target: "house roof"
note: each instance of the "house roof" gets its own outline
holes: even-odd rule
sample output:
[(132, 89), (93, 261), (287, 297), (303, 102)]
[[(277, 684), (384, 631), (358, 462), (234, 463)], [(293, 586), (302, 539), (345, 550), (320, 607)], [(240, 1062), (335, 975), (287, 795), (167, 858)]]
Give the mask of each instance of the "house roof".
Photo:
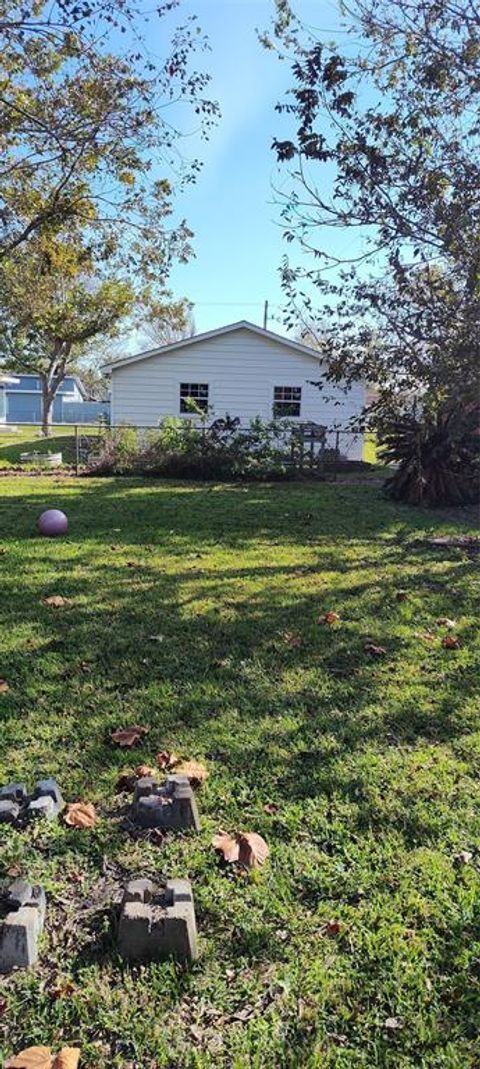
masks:
[(19, 382), (19, 378), (14, 377), (0, 372), (0, 385), (4, 385), (15, 384)]
[(318, 351), (299, 342), (294, 341), (278, 334), (255, 325), (245, 320), (242, 320), (231, 324), (159, 347), (141, 352), (130, 356), (126, 356), (104, 366), (101, 370), (110, 373), (119, 367), (123, 367), (156, 356), (164, 355), (189, 346), (241, 329), (247, 330), (261, 337), (272, 341), (311, 357), (319, 362), (321, 358)]

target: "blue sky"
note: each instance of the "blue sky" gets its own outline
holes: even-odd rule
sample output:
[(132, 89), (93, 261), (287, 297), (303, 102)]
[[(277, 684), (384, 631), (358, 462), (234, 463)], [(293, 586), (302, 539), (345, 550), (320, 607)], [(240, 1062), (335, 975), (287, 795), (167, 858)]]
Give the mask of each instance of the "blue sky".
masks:
[[(196, 328), (200, 332), (241, 318), (262, 324), (264, 300), (268, 299), (270, 310), (269, 328), (282, 332), (282, 297), (278, 271), (282, 256), (287, 251), (279, 221), (279, 208), (274, 203), (273, 184), (288, 189), (290, 185), (286, 169), (277, 169), (271, 146), (273, 136), (282, 132), (282, 119), (274, 112), (275, 105), (291, 82), (289, 66), (259, 44), (256, 32), (269, 27), (274, 9), (271, 0), (183, 0), (173, 17), (177, 23), (191, 13), (196, 14), (210, 42), (211, 52), (199, 58), (198, 66), (208, 70), (213, 78), (208, 93), (221, 104), (222, 118), (208, 141), (197, 146), (203, 165), (198, 181), (177, 199), (176, 209), (194, 230), (195, 259), (188, 264), (176, 266), (170, 279), (175, 296), (186, 296), (194, 303)], [(339, 23), (335, 3), (328, 0), (297, 0), (295, 7), (302, 20), (333, 33)], [(197, 143), (194, 138), (185, 140), (185, 151), (196, 151)]]

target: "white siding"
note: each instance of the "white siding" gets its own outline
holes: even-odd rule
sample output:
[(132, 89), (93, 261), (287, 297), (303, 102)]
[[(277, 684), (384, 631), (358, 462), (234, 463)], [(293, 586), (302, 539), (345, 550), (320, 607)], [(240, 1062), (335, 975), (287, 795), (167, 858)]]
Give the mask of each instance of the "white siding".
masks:
[[(298, 386), (302, 387), (301, 421), (311, 420), (329, 427), (345, 427), (352, 415), (358, 413), (364, 403), (364, 387), (358, 384), (346, 394), (340, 389), (327, 384), (324, 393), (309, 383), (321, 379), (321, 367), (316, 358), (287, 348), (271, 339), (262, 337), (243, 328), (175, 350), (169, 354), (153, 356), (112, 370), (112, 424), (128, 423), (139, 426), (157, 426), (163, 416), (180, 416), (180, 382), (209, 384), (209, 403), (216, 417), (228, 414), (239, 417), (243, 426), (256, 416), (270, 421), (273, 410), (273, 392), (275, 386)], [(359, 435), (357, 441), (341, 439), (341, 451), (352, 457), (361, 458), (362, 442)]]

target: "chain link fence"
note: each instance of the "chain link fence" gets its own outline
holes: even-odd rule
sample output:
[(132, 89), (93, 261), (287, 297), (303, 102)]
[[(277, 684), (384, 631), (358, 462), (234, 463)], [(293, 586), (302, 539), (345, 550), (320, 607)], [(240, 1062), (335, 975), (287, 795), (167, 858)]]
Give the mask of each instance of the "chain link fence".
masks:
[[(308, 477), (334, 480), (342, 473), (372, 468), (365, 460), (365, 442), (362, 434), (336, 427), (328, 428), (313, 424), (261, 424), (258, 420), (246, 427), (235, 420), (215, 420), (211, 425), (195, 424), (189, 420), (170, 420), (159, 426), (108, 425), (101, 421), (93, 424), (51, 425), (49, 437), (44, 438), (38, 425), (19, 425), (16, 432), (4, 426), (0, 439), (0, 456), (8, 456), (16, 470), (72, 470), (78, 474), (138, 474), (192, 478)], [(8, 439), (8, 445), (2, 448), (2, 440)]]

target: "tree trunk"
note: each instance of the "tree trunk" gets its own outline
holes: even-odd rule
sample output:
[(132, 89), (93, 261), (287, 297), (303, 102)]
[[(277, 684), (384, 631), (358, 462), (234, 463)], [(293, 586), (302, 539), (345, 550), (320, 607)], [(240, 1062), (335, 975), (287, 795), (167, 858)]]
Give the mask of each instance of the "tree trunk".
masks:
[(55, 395), (55, 392), (51, 390), (46, 382), (42, 382), (42, 435), (49, 438), (53, 414), (53, 407)]

